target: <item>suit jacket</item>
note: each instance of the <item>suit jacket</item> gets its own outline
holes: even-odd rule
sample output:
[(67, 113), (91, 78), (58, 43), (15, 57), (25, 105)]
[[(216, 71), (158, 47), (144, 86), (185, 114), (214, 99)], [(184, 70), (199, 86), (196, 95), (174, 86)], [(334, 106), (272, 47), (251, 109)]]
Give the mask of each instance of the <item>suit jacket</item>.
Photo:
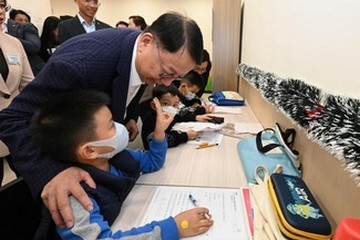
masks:
[(13, 20), (9, 19), (7, 24), (8, 30), (8, 34), (19, 39), (23, 46), (27, 55), (32, 70), (34, 75), (38, 74), (45, 64), (41, 57), (38, 55), (40, 51), (41, 45), (41, 41), (39, 35), (38, 29), (32, 23), (22, 24), (18, 23)]
[[(107, 93), (111, 99), (111, 104), (110, 108), (113, 114), (113, 119), (118, 122), (123, 122), (124, 118), (133, 50), (135, 42), (141, 32), (131, 29), (119, 29), (113, 28), (82, 35), (70, 39), (58, 47), (43, 69), (36, 77), (14, 100), (9, 107), (0, 113), (0, 139), (6, 143), (13, 155), (15, 167), (24, 178), (35, 197), (40, 193), (46, 183), (58, 173), (71, 165), (71, 163), (60, 162), (40, 152), (40, 150), (32, 140), (29, 131), (30, 120), (35, 111), (41, 106), (43, 102), (57, 94), (69, 91), (83, 89), (92, 89)], [(141, 97), (136, 97), (130, 104), (126, 114), (132, 116), (130, 106), (137, 106), (136, 101)]]
[[(81, 23), (79, 18), (76, 16), (72, 18), (61, 22), (60, 22), (58, 27), (59, 35), (59, 42), (60, 44), (73, 37), (82, 34), (86, 33), (86, 32)], [(95, 26), (96, 30), (107, 28), (111, 28), (111, 26), (107, 24), (95, 19)]]
[[(0, 73), (0, 111), (9, 106), (14, 97), (18, 95), (21, 90), (34, 78), (25, 52), (19, 40), (13, 37), (6, 34), (0, 32), (0, 48), (1, 48), (9, 69), (9, 73), (6, 82)], [(0, 141), (0, 156), (4, 156), (8, 154), (8, 151), (4, 144)], [(0, 133), (2, 130), (0, 127)]]

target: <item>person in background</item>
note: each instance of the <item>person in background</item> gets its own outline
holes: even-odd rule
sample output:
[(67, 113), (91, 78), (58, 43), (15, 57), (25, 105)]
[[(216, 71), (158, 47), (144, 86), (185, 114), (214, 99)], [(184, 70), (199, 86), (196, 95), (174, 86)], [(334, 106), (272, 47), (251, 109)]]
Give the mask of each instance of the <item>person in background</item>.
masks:
[(169, 148), (178, 146), (179, 144), (187, 142), (189, 140), (193, 140), (198, 137), (198, 133), (193, 130), (189, 130), (186, 132), (179, 132), (171, 129), (177, 122), (200, 121), (205, 121), (211, 119), (206, 115), (197, 115), (193, 113), (188, 112), (184, 112), (184, 114), (180, 114), (181, 108), (181, 100), (182, 96), (177, 87), (173, 84), (172, 84), (168, 86), (160, 85), (156, 85), (153, 90), (153, 98), (143, 102), (141, 107), (146, 107), (149, 109), (142, 112), (146, 113), (142, 116), (142, 121), (143, 123), (141, 132), (143, 144), (145, 149), (147, 149), (151, 143), (155, 127), (156, 113), (156, 109), (154, 103), (154, 98), (159, 99), (161, 107), (163, 111), (173, 115), (174, 119), (170, 125), (166, 130), (166, 137)]
[(115, 121), (124, 124), (129, 132), (129, 139), (133, 141), (139, 132), (136, 122), (138, 117), (138, 103), (143, 91), (144, 84), (162, 84), (169, 85), (174, 79), (184, 75), (201, 62), (203, 43), (202, 33), (195, 21), (175, 12), (170, 12), (161, 15), (143, 32), (127, 28), (115, 29), (105, 29), (69, 39), (58, 48), (49, 60), (40, 74), (17, 96), (9, 107), (0, 112), (0, 138), (14, 154), (14, 164), (16, 168), (24, 178), (34, 198), (41, 199), (49, 209), (54, 220), (57, 225), (72, 227), (73, 223), (73, 216), (68, 196), (73, 195), (88, 210), (92, 210), (92, 203), (79, 183), (84, 181), (90, 186), (95, 188), (95, 183), (86, 171), (78, 168), (76, 164), (60, 162), (46, 155), (42, 155), (39, 148), (34, 144), (29, 132), (29, 124), (31, 116), (46, 101), (54, 95), (64, 92), (85, 89), (92, 89), (107, 93), (111, 99), (111, 110)]
[[(12, 101), (34, 77), (30, 65), (23, 47), (19, 40), (3, 32), (3, 28), (6, 17), (5, 16), (6, 13), (10, 8), (6, 0), (0, 0), (0, 112), (9, 106)], [(6, 145), (0, 140), (0, 187), (2, 182), (4, 174), (3, 165), (5, 158), (8, 162), (10, 167), (16, 174), (18, 176), (19, 174), (13, 166), (13, 160)]]
[(70, 19), (63, 21), (59, 24), (59, 40), (60, 44), (73, 37), (81, 34), (93, 32), (97, 30), (107, 28), (111, 28), (111, 26), (95, 18), (96, 13), (98, 9), (101, 4), (99, 0), (73, 0), (78, 6), (78, 10), (79, 10), (78, 14), (74, 17)]
[(142, 31), (146, 29), (147, 25), (144, 18), (138, 15), (132, 15), (134, 16), (130, 16), (129, 19), (128, 27), (131, 28), (133, 28), (138, 29)]
[(58, 29), (58, 25), (61, 21), (58, 17), (54, 16), (49, 16), (44, 21), (42, 33), (40, 38), (41, 40), (41, 49), (39, 54), (41, 58), (42, 58), (44, 62), (47, 62), (50, 57), (55, 51), (57, 47), (59, 44)]
[(39, 73), (45, 64), (41, 57), (38, 55), (41, 47), (41, 43), (38, 30), (30, 21), (31, 19), (29, 15), (29, 23), (20, 23), (15, 21), (16, 17), (21, 15), (26, 17), (28, 15), (21, 14), (22, 10), (14, 10), (13, 14), (10, 14), (15, 18), (13, 19), (9, 18), (4, 27), (4, 31), (13, 36), (19, 39), (22, 44), (24, 48), (31, 66), (32, 71), (35, 76)]
[(22, 10), (18, 9), (11, 9), (11, 11), (9, 13), (9, 18), (15, 21), (16, 22), (26, 24), (24, 23), (29, 23), (31, 22), (31, 18), (29, 14)]
[[(176, 239), (193, 236), (207, 231), (214, 221), (206, 219), (205, 214), (209, 214), (207, 208), (195, 208), (181, 213), (177, 216), (158, 221), (153, 221), (141, 227), (137, 227), (127, 231), (112, 232), (110, 227), (119, 214), (123, 201), (134, 185), (141, 173), (147, 173), (159, 170), (164, 164), (166, 156), (167, 146), (164, 132), (173, 119), (170, 115), (162, 111), (158, 100), (154, 99), (157, 117), (155, 129), (149, 151), (126, 149), (128, 142), (128, 132), (124, 126), (114, 121), (109, 108), (110, 98), (104, 93), (96, 91), (80, 90), (57, 95), (44, 104), (31, 120), (31, 130), (33, 138), (45, 154), (51, 155), (59, 161), (68, 161), (72, 159), (79, 167), (88, 171), (95, 181), (96, 189), (90, 187), (84, 182), (83, 186), (94, 205), (93, 211), (88, 212), (73, 196), (69, 197), (75, 220), (73, 228), (63, 228), (57, 227), (57, 232), (62, 239), (114, 239), (129, 238), (166, 239)], [(181, 222), (186, 219), (189, 223), (189, 228), (181, 228)]]
[(207, 85), (212, 64), (210, 60), (210, 56), (208, 52), (204, 48), (203, 52), (203, 56), (201, 64), (196, 65), (194, 69), (193, 70), (200, 74), (202, 76), (203, 82), (203, 86), (196, 95), (200, 98), (201, 98), (204, 92)]
[(128, 27), (128, 23), (124, 21), (120, 21), (116, 23), (116, 28), (127, 28)]
[(65, 21), (66, 20), (71, 19), (74, 17), (70, 15), (60, 15), (59, 17), (61, 21)]

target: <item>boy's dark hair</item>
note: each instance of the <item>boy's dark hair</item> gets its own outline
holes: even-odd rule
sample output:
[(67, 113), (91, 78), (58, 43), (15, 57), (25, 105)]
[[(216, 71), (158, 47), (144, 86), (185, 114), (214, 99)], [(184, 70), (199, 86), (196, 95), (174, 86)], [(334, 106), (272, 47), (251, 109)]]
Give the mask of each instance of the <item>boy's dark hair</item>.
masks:
[(200, 64), (202, 59), (203, 45), (203, 39), (201, 31), (199, 27), (195, 21), (182, 15), (178, 13), (173, 12), (169, 12), (162, 15), (149, 26), (144, 32), (149, 32), (155, 36), (159, 43), (159, 47), (164, 49), (172, 53), (176, 52), (183, 47), (185, 47), (196, 64)]
[(202, 89), (204, 84), (203, 81), (202, 76), (196, 72), (192, 70), (190, 72), (185, 75), (185, 76), (181, 78), (181, 83), (184, 82), (191, 86), (195, 85), (196, 86), (200, 89)]
[(30, 128), (33, 139), (38, 143), (43, 152), (47, 153), (59, 160), (66, 161), (77, 161), (75, 152), (80, 143), (94, 140), (96, 136), (95, 131), (94, 115), (101, 107), (109, 105), (110, 101), (109, 97), (105, 93), (89, 90), (81, 90), (58, 95), (46, 102), (37, 113), (35, 113), (31, 120), (31, 124)]
[(21, 15), (25, 15), (28, 19), (30, 23), (31, 22), (31, 18), (29, 14), (22, 10), (18, 9), (12, 9), (9, 14), (9, 18), (13, 20), (15, 19), (16, 15), (21, 14)]
[(181, 94), (176, 86), (172, 84), (168, 85), (170, 86), (160, 85), (156, 85), (153, 90), (152, 95), (153, 98), (156, 97), (159, 99), (164, 95), (168, 93), (169, 93), (173, 96), (178, 96), (180, 100), (181, 98)]

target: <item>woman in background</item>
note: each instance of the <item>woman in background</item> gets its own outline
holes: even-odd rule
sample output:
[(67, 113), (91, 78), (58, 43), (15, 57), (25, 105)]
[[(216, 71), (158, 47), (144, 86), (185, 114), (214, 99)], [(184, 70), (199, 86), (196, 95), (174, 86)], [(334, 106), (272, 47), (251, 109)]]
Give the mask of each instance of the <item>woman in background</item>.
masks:
[[(4, 23), (6, 19), (5, 14), (11, 7), (7, 4), (6, 0), (0, 0), (0, 111), (9, 106), (11, 102), (28, 83), (34, 78), (27, 56), (21, 43), (18, 39), (3, 32), (4, 30)], [(3, 179), (3, 159), (7, 160), (11, 169), (16, 173), (15, 169), (13, 167), (11, 155), (9, 153), (8, 149), (4, 143), (0, 139), (0, 186)]]
[(211, 61), (210, 60), (210, 56), (208, 52), (204, 48), (203, 52), (202, 61), (200, 65), (196, 65), (193, 70), (202, 76), (203, 82), (203, 88), (198, 92), (196, 94), (200, 99), (201, 97), (205, 91), (206, 85), (207, 85), (210, 72), (212, 65)]
[(43, 62), (47, 62), (50, 57), (54, 52), (59, 44), (58, 29), (58, 25), (61, 21), (60, 18), (53, 16), (49, 16), (44, 21), (42, 33), (40, 38), (41, 40), (41, 48), (39, 53), (40, 57), (45, 61)]

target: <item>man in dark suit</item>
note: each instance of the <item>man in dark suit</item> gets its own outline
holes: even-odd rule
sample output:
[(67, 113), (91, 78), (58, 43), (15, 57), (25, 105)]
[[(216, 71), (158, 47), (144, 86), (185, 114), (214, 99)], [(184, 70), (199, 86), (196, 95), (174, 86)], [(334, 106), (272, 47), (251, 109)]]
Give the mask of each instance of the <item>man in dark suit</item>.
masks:
[(130, 139), (134, 139), (139, 132), (136, 125), (138, 104), (143, 84), (162, 84), (169, 85), (176, 78), (184, 75), (201, 62), (203, 43), (201, 31), (194, 21), (177, 13), (167, 13), (162, 15), (149, 27), (143, 32), (127, 28), (119, 29), (106, 29), (75, 37), (65, 42), (56, 51), (40, 73), (13, 101), (9, 107), (0, 112), (0, 138), (9, 148), (14, 159), (14, 164), (29, 186), (33, 196), (39, 199), (40, 192), (44, 203), (49, 209), (56, 224), (71, 227), (73, 223), (73, 218), (69, 202), (68, 195), (72, 195), (79, 200), (86, 209), (92, 209), (92, 203), (78, 182), (84, 182), (92, 187), (96, 187), (94, 182), (86, 171), (81, 170), (71, 163), (59, 162), (42, 152), (29, 135), (29, 123), (32, 116), (46, 100), (60, 93), (82, 89), (92, 89), (107, 93), (111, 99), (111, 109), (114, 120), (124, 124), (129, 131)]
[(95, 31), (101, 29), (107, 28), (111, 28), (111, 26), (98, 20), (94, 18), (96, 13), (98, 9), (101, 4), (98, 0), (75, 0), (75, 2), (78, 6), (79, 11), (77, 15), (70, 19), (64, 21), (60, 23), (58, 29), (59, 33), (59, 40), (60, 44), (73, 37), (78, 35)]

